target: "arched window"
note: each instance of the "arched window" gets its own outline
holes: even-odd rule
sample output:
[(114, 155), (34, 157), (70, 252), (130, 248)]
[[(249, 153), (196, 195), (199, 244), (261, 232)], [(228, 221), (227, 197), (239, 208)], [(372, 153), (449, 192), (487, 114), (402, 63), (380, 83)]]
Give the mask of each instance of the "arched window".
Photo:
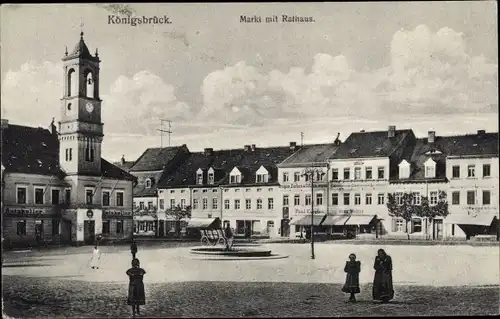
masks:
[(68, 72), (67, 81), (67, 96), (71, 96), (76, 94), (77, 93), (77, 89), (76, 87), (77, 83), (76, 78), (75, 71), (74, 69), (70, 69)]
[(92, 72), (89, 70), (88, 69), (85, 73), (85, 96), (88, 97), (92, 98), (95, 96), (94, 91), (94, 78)]
[(150, 181), (152, 180), (148, 178), (147, 180), (146, 178), (146, 187), (147, 189), (151, 188), (152, 182)]

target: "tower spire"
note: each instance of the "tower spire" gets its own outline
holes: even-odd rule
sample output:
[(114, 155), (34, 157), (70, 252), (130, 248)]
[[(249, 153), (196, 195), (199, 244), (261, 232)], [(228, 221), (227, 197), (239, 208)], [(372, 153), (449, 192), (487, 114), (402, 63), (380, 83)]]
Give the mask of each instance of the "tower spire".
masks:
[(83, 29), (84, 25), (83, 18), (81, 19), (80, 28), (81, 26), (81, 31), (80, 35), (82, 40), (83, 40), (83, 36), (84, 34)]

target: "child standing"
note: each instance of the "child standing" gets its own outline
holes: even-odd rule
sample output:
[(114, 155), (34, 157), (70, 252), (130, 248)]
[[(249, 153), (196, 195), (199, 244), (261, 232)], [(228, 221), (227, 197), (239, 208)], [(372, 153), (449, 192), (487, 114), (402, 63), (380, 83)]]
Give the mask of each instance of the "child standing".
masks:
[(95, 245), (92, 256), (90, 260), (90, 265), (92, 269), (99, 269), (100, 257), (101, 255), (100, 250), (99, 250), (97, 245)]
[(132, 268), (128, 269), (126, 273), (129, 277), (128, 301), (127, 299), (128, 305), (132, 306), (132, 311), (134, 318), (136, 313), (140, 314), (139, 305), (145, 305), (145, 292), (143, 280), (143, 276), (145, 275), (146, 271), (140, 267), (140, 263), (138, 259), (132, 259)]
[(342, 291), (350, 294), (349, 302), (356, 302), (355, 294), (360, 293), (359, 280), (359, 276), (361, 265), (360, 261), (356, 261), (356, 254), (349, 254), (349, 261), (347, 261), (344, 270), (346, 273), (346, 280), (344, 286), (342, 287)]

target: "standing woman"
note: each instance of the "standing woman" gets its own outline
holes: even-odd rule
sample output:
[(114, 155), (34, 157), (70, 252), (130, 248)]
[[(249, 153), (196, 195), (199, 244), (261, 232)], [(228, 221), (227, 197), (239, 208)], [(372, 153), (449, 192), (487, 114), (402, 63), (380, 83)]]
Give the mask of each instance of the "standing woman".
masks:
[(344, 285), (341, 290), (346, 293), (350, 293), (350, 297), (348, 301), (351, 302), (356, 302), (355, 294), (360, 293), (359, 280), (359, 276), (361, 265), (360, 261), (356, 261), (356, 255), (352, 253), (349, 256), (349, 261), (347, 261), (344, 270), (347, 274), (346, 275), (346, 280)]
[(233, 233), (230, 227), (229, 222), (226, 226), (225, 230), (225, 234), (224, 234), (226, 238), (226, 250), (230, 250), (233, 244)]
[(386, 303), (394, 298), (394, 294), (392, 276), (392, 259), (383, 249), (379, 249), (378, 254), (375, 259), (374, 265), (375, 273), (373, 284), (373, 300), (379, 300)]
[(135, 241), (136, 240), (133, 240), (130, 248), (131, 249), (132, 259), (135, 259), (136, 257), (136, 256), (138, 249), (137, 245)]
[(129, 281), (128, 302), (127, 300), (128, 305), (132, 306), (132, 311), (134, 318), (136, 313), (140, 314), (139, 305), (145, 305), (145, 292), (143, 280), (143, 277), (146, 272), (144, 269), (140, 268), (140, 261), (136, 258), (132, 260), (132, 268), (128, 269), (126, 273), (129, 277)]
[(95, 245), (92, 256), (90, 260), (90, 265), (92, 269), (99, 269), (99, 266), (101, 254), (100, 250), (99, 250), (97, 245)]

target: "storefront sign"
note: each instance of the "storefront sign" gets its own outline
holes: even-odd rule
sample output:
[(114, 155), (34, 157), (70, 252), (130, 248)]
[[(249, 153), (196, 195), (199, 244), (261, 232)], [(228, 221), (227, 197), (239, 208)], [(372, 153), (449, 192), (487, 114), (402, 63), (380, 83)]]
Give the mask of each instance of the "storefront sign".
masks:
[(92, 210), (87, 210), (87, 216), (88, 218), (92, 218), (93, 216), (94, 215)]
[(107, 218), (126, 217), (131, 217), (133, 216), (131, 211), (125, 211), (115, 210), (117, 211), (109, 210), (104, 210), (103, 213), (103, 218)]
[(19, 217), (35, 217), (43, 215), (49, 215), (53, 214), (53, 213), (52, 209), (34, 208), (5, 208), (4, 212), (6, 216)]
[[(309, 182), (305, 183), (299, 184), (283, 185), (280, 185), (280, 188), (287, 189), (306, 188), (311, 188), (311, 183)], [(316, 188), (327, 187), (327, 183), (325, 182), (314, 182), (314, 187)]]

